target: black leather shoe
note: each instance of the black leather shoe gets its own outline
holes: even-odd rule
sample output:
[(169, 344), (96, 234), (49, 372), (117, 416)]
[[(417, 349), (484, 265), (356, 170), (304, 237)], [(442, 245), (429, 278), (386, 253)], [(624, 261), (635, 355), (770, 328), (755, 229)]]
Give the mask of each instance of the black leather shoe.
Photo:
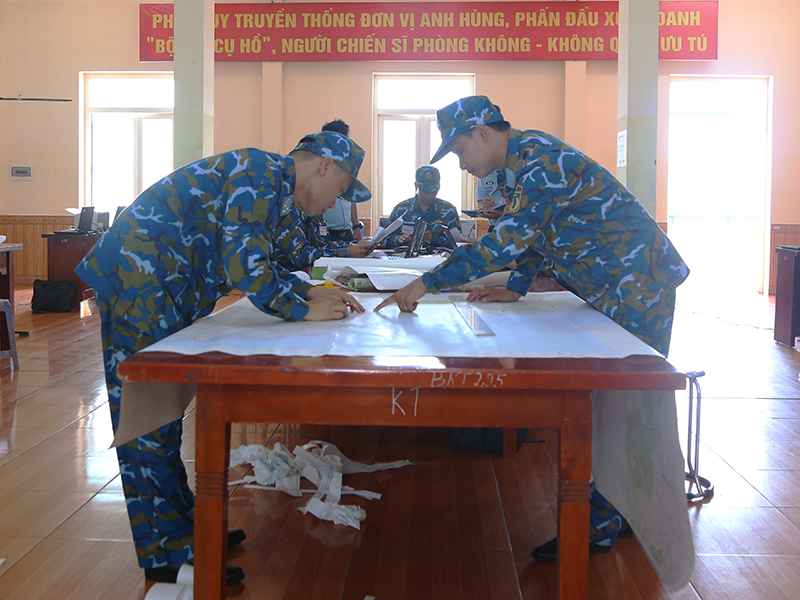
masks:
[[(181, 566), (187, 563), (172, 563), (162, 567), (145, 569), (145, 579), (152, 582), (169, 583), (175, 583)], [(243, 580), (245, 575), (243, 570), (239, 567), (231, 565), (226, 565), (226, 585), (234, 585), (239, 583)]]
[(618, 537), (629, 537), (635, 535), (629, 523), (624, 519), (618, 533)]
[[(539, 546), (535, 547), (531, 554), (534, 560), (545, 563), (557, 563), (557, 538), (554, 538), (549, 541)], [(606, 553), (611, 550), (612, 546), (603, 546), (589, 542), (589, 555), (597, 555)]]
[(242, 543), (247, 537), (245, 532), (241, 529), (230, 529), (227, 533), (227, 545), (228, 549), (232, 549)]

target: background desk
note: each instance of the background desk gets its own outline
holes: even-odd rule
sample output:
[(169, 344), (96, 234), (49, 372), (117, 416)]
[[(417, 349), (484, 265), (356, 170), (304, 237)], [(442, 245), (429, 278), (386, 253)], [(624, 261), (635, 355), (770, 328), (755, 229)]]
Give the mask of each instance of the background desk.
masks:
[(795, 337), (800, 335), (800, 250), (780, 246), (776, 251), (778, 264), (777, 269), (774, 340), (790, 347), (795, 347)]
[(102, 235), (102, 233), (96, 232), (81, 234), (62, 234), (56, 232), (42, 234), (43, 238), (47, 239), (48, 245), (48, 281), (72, 281), (73, 285), (72, 311), (78, 311), (81, 301), (93, 298), (93, 290), (75, 274), (74, 270)]
[(606, 359), (570, 359), (391, 357), (390, 366), (380, 357), (325, 356), (321, 357), (235, 356), (215, 352), (190, 356), (161, 352), (136, 353), (118, 366), (123, 381), (194, 382), (197, 390), (196, 444), (195, 599), (206, 600), (223, 598), (228, 510), (227, 476), (232, 422), (249, 422), (413, 426), (474, 426), (549, 428), (559, 430), (559, 598), (586, 600), (588, 591), (589, 484), (592, 452), (592, 389), (633, 389), (672, 390), (684, 388), (686, 378), (659, 356)]

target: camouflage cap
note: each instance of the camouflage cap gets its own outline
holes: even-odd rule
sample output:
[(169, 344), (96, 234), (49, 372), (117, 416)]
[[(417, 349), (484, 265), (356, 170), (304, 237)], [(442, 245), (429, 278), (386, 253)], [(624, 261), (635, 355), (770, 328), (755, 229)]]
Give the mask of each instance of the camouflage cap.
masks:
[(449, 144), (458, 136), (472, 129), (477, 125), (503, 121), (505, 120), (499, 108), (495, 105), (485, 96), (470, 96), (459, 100), (437, 111), (437, 123), (442, 136), (442, 142), (439, 148), (431, 160), (431, 163), (437, 162), (449, 152)]
[(357, 179), (365, 154), (363, 149), (348, 137), (332, 131), (324, 131), (304, 136), (293, 150), (311, 152), (320, 156), (332, 158), (336, 164), (353, 177), (353, 182), (351, 186), (341, 197), (348, 201), (357, 203), (369, 200), (372, 195), (366, 186)]
[(424, 193), (432, 193), (437, 192), (440, 188), (440, 173), (437, 168), (430, 166), (422, 166), (416, 170), (415, 180), (417, 184), (418, 190)]

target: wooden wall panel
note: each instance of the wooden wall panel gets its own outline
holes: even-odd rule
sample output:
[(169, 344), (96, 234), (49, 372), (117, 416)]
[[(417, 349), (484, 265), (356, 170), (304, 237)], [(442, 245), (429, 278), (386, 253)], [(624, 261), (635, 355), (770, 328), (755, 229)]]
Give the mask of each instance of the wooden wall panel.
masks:
[(0, 234), (7, 236), (6, 243), (23, 243), (23, 250), (15, 252), (15, 283), (24, 284), (32, 284), (35, 279), (47, 279), (47, 240), (42, 238), (42, 234), (64, 229), (74, 224), (74, 217), (68, 214), (63, 216), (49, 215), (0, 215)]

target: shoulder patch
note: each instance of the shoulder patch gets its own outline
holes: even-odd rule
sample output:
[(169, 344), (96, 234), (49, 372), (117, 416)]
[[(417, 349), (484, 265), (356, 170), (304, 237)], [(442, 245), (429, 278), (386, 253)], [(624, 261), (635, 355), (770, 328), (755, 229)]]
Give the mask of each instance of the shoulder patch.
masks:
[(512, 214), (518, 212), (521, 207), (521, 200), (523, 188), (522, 184), (517, 184), (510, 200), (506, 209), (506, 213)]

